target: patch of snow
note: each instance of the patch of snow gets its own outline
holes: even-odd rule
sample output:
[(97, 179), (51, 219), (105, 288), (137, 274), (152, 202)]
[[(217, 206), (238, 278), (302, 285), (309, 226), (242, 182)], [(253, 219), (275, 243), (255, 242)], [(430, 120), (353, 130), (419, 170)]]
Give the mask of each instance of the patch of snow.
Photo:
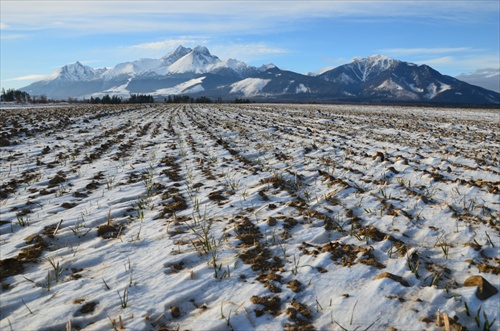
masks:
[(262, 72), (267, 71), (265, 70), (276, 68), (276, 66), (272, 63), (268, 63), (270, 64), (266, 64), (259, 67), (258, 70)]
[(413, 84), (408, 84), (408, 85), (412, 91), (419, 93), (423, 93), (424, 91), (424, 89), (415, 87), (415, 85)]
[(387, 79), (381, 84), (377, 87), (374, 89), (385, 90), (390, 90), (388, 91), (397, 90), (405, 90), (400, 85), (396, 83), (391, 79)]
[(429, 99), (433, 99), (438, 93), (438, 88), (435, 83), (430, 83), (426, 89), (428, 93), (424, 95), (425, 98), (431, 100)]
[(444, 91), (449, 90), (451, 89), (451, 85), (446, 84), (439, 81), (438, 82), (440, 85), (438, 94), (439, 93), (444, 92)]
[(301, 83), (296, 89), (296, 93), (309, 93), (311, 92), (310, 88)]
[(252, 78), (248, 78), (232, 84), (230, 93), (237, 93), (241, 92), (246, 96), (252, 96), (256, 95), (261, 92), (261, 90), (272, 80), (268, 79)]
[(173, 87), (160, 89), (156, 90), (152, 95), (173, 95), (185, 93), (192, 93), (204, 91), (204, 89), (201, 84), (206, 77), (205, 76), (193, 79), (192, 79), (177, 85)]

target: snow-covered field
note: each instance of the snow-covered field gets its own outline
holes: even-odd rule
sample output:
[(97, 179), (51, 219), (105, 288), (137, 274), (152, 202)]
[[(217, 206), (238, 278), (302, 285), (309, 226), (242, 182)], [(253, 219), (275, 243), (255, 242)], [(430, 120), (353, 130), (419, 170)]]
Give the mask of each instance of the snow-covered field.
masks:
[(478, 110), (336, 105), (156, 105), (146, 106), (72, 106), (38, 109), (1, 109), (0, 168), (1, 330), (419, 330), (464, 329), (500, 329), (499, 256), (500, 113), (496, 110)]

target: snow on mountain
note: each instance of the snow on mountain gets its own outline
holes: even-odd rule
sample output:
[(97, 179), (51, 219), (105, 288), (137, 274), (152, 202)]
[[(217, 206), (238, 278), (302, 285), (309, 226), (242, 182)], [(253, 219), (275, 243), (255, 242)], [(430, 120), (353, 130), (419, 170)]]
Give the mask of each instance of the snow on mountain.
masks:
[(451, 89), (451, 86), (438, 81), (438, 84), (434, 83), (430, 83), (427, 88), (427, 93), (423, 96), (429, 100), (430, 100), (437, 96), (438, 94)]
[(83, 96), (83, 99), (90, 99), (91, 97), (96, 98), (101, 98), (107, 95), (111, 95), (123, 98), (127, 98), (130, 96), (130, 92), (127, 90), (128, 86), (128, 85), (132, 79), (133, 78), (129, 78), (124, 84), (117, 86), (115, 86), (99, 92), (87, 94), (88, 95)]
[(237, 73), (241, 75), (245, 75), (248, 71), (250, 71), (255, 68), (249, 66), (243, 62), (239, 61), (235, 59), (230, 59), (222, 61), (221, 61), (209, 68), (211, 72), (227, 68), (233, 70)]
[(54, 80), (54, 79), (71, 82), (82, 81), (86, 81), (94, 79), (99, 77), (105, 69), (93, 69), (92, 67), (86, 66), (77, 61), (76, 63), (66, 65), (59, 69), (53, 74), (50, 76), (49, 80)]
[(210, 52), (206, 47), (198, 46), (193, 49), (179, 46), (172, 52), (159, 59), (142, 58), (134, 61), (121, 63), (109, 69), (93, 69), (78, 62), (64, 66), (58, 70), (48, 79), (36, 82), (22, 89), (32, 95), (45, 95), (53, 99), (76, 98), (85, 98), (109, 94), (125, 98), (132, 93), (148, 93), (160, 97), (175, 94), (189, 94), (193, 96), (205, 96), (229, 99), (236, 94), (263, 99), (271, 97), (277, 100), (298, 101), (305, 102), (309, 101), (388, 102), (406, 101), (469, 104), (500, 104), (500, 95), (442, 74), (426, 65), (418, 65), (397, 60), (381, 55), (374, 55), (364, 58), (356, 58), (349, 63), (327, 71), (317, 76), (305, 75), (280, 69), (271, 63), (257, 67), (249, 66), (243, 62), (233, 59), (221, 60)]
[(193, 72), (199, 74), (205, 73), (209, 71), (213, 66), (221, 61), (218, 57), (211, 55), (209, 51), (206, 47), (196, 46), (192, 51), (185, 55), (168, 67), (167, 73), (182, 73)]
[(170, 88), (159, 89), (154, 92), (153, 95), (161, 96), (168, 95), (173, 95), (191, 93), (195, 93), (204, 91), (202, 84), (203, 80), (207, 77), (203, 76), (204, 77), (195, 78)]
[(252, 78), (247, 78), (235, 83), (230, 85), (231, 88), (230, 93), (243, 93), (245, 97), (255, 96), (260, 93), (265, 86), (271, 81), (270, 79)]
[(108, 69), (103, 75), (103, 79), (109, 80), (122, 75), (134, 76), (145, 73), (150, 72), (154, 72), (160, 74), (162, 71), (162, 61), (158, 59), (149, 59), (146, 58), (130, 62), (121, 63), (112, 68)]
[(374, 89), (385, 90), (403, 90), (403, 87), (396, 83), (391, 79), (387, 79), (389, 80), (386, 80), (381, 84)]
[(264, 72), (270, 69), (277, 68), (273, 63), (268, 63), (263, 65), (258, 68), (258, 71), (263, 72)]
[(168, 54), (160, 59), (163, 65), (163, 66), (167, 67), (174, 63), (183, 57), (193, 51), (192, 50), (191, 48), (186, 48), (181, 45), (174, 51)]
[(301, 83), (296, 87), (296, 91), (294, 91), (298, 94), (299, 93), (309, 93), (311, 92), (310, 88)]
[(379, 74), (383, 71), (387, 70), (396, 63), (400, 62), (386, 56), (380, 55), (373, 55), (366, 58), (356, 58), (349, 64), (345, 66), (351, 70), (360, 81), (365, 82), (370, 78)]

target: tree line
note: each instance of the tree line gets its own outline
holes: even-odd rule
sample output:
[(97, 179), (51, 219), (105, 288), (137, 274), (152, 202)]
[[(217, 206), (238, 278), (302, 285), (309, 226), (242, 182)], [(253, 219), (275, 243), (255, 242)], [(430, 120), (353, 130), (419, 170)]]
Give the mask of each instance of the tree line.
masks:
[[(153, 96), (148, 94), (131, 94), (127, 100), (124, 99), (115, 95), (111, 96), (107, 94), (101, 97), (91, 97), (90, 99), (80, 100), (70, 98), (67, 100), (53, 100), (48, 98), (44, 95), (40, 96), (30, 96), (27, 92), (11, 89), (6, 90), (2, 88), (2, 91), (0, 97), (0, 101), (5, 102), (30, 103), (43, 103), (65, 101), (72, 103), (110, 104), (133, 103), (154, 103), (155, 101)], [(225, 103), (220, 97), (213, 99), (206, 96), (202, 96), (195, 98), (185, 95), (169, 95), (168, 98), (164, 98), (164, 103), (201, 103), (205, 104), (214, 103)], [(236, 98), (232, 103), (251, 103), (250, 99)]]
[(0, 102), (6, 102), (29, 103), (43, 103), (52, 102), (45, 95), (37, 96), (30, 96), (30, 94), (26, 92), (13, 89), (6, 89), (2, 88), (2, 91), (0, 97)]
[(154, 103), (154, 99), (152, 95), (140, 94), (131, 94), (129, 99), (125, 101), (120, 97), (116, 96), (112, 96), (112, 97), (107, 94), (101, 98), (99, 97), (91, 97), (89, 101), (92, 104), (110, 104), (133, 103)]

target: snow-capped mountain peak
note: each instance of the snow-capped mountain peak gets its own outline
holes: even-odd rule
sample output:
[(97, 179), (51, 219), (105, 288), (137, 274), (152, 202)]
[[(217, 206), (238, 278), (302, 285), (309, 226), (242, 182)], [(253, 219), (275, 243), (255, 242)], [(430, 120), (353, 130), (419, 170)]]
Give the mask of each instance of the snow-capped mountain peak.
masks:
[(380, 74), (382, 72), (387, 70), (400, 61), (381, 55), (372, 55), (366, 58), (354, 58), (352, 62), (347, 65), (357, 77), (360, 81), (364, 82), (372, 76)]
[(206, 47), (198, 46), (191, 51), (170, 65), (167, 71), (169, 73), (188, 73), (186, 72), (203, 73), (208, 72), (213, 66), (221, 61), (218, 57), (211, 55), (209, 51)]
[(109, 69), (103, 74), (103, 78), (107, 80), (124, 75), (130, 76), (134, 76), (145, 73), (150, 72), (154, 72), (158, 74), (162, 74), (162, 66), (163, 64), (161, 60), (155, 59), (144, 58), (131, 62), (127, 62), (121, 63)]
[(177, 49), (161, 58), (160, 60), (161, 60), (164, 66), (169, 66), (186, 55), (190, 53), (192, 49), (184, 47), (181, 45), (177, 47)]
[(358, 57), (358, 61), (363, 61), (368, 62), (375, 66), (381, 66), (387, 68), (395, 62), (399, 62), (398, 61), (387, 56), (378, 54), (374, 54), (367, 57), (368, 58), (360, 59)]
[(97, 70), (90, 67), (83, 65), (78, 61), (73, 64), (69, 64), (64, 66), (54, 73), (52, 77), (58, 80), (71, 81), (86, 81), (91, 80), (97, 77), (102, 71), (98, 69)]
[(203, 46), (197, 46), (192, 50), (196, 53), (198, 53), (203, 54), (207, 56), (211, 56), (210, 52), (209, 52), (208, 48), (207, 48)]
[(277, 68), (277, 66), (272, 63), (268, 63), (263, 65), (258, 68), (259, 71), (263, 72), (270, 69)]

